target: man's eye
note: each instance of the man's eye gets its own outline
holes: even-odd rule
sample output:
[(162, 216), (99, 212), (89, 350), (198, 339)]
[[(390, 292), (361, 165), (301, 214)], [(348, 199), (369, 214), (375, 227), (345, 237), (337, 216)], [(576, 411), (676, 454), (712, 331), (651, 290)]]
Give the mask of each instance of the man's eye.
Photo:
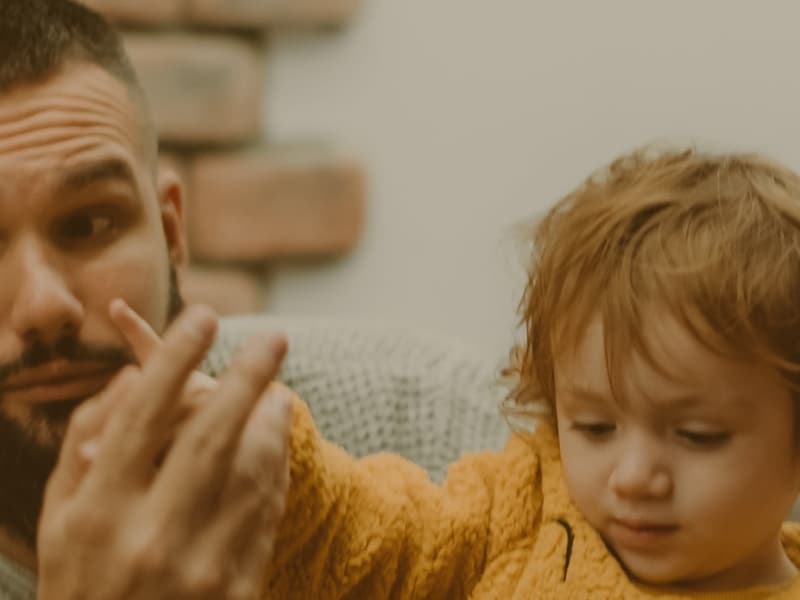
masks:
[(593, 439), (600, 439), (608, 437), (616, 431), (616, 425), (612, 423), (583, 423), (577, 422), (573, 424), (574, 429)]
[(731, 436), (729, 432), (722, 431), (718, 432), (700, 432), (688, 430), (678, 430), (677, 435), (691, 445), (702, 448), (711, 448), (723, 445), (730, 440)]
[(57, 227), (57, 234), (59, 238), (69, 242), (86, 241), (107, 236), (114, 233), (117, 228), (117, 222), (114, 216), (105, 212), (84, 212), (71, 215), (61, 220)]

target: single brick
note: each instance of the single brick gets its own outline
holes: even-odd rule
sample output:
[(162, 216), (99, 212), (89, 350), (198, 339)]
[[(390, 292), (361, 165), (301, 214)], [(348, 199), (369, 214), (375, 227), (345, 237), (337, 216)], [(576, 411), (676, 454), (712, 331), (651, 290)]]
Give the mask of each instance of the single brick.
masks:
[(187, 303), (203, 303), (212, 307), (221, 315), (226, 315), (257, 312), (263, 310), (263, 300), (261, 286), (258, 278), (254, 275), (244, 271), (228, 268), (215, 268), (192, 266), (183, 275), (181, 287), (184, 298)]
[(303, 152), (271, 151), (211, 155), (198, 158), (191, 167), (190, 186), (194, 192), (191, 211), (188, 217), (190, 246), (194, 255), (207, 259), (257, 261), (282, 256), (319, 256), (342, 252), (354, 245), (359, 236), (362, 224), (365, 200), (365, 187), (362, 169), (352, 161)]
[(263, 67), (259, 46), (237, 37), (202, 34), (140, 33), (126, 35), (126, 46), (150, 101), (151, 110), (162, 141), (182, 144), (195, 143), (231, 143), (248, 141), (259, 137), (261, 132), (261, 101), (263, 81)]
[(360, 0), (188, 0), (188, 18), (195, 23), (213, 26), (259, 28), (276, 25), (313, 26), (327, 26), (342, 24), (353, 14)]
[(184, 14), (185, 0), (79, 0), (85, 5), (109, 17), (111, 20), (139, 24), (170, 24), (180, 21)]

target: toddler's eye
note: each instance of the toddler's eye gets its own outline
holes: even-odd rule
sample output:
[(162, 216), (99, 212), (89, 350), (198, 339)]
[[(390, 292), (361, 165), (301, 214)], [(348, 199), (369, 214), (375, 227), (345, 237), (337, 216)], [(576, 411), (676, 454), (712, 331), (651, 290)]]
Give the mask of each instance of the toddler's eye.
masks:
[(731, 438), (731, 433), (723, 431), (717, 432), (700, 432), (688, 430), (678, 430), (677, 435), (690, 444), (698, 447), (709, 448), (723, 445)]
[(616, 425), (612, 423), (594, 422), (584, 422), (586, 423), (577, 422), (573, 424), (573, 428), (587, 436), (593, 439), (600, 439), (605, 438), (614, 433), (616, 429)]

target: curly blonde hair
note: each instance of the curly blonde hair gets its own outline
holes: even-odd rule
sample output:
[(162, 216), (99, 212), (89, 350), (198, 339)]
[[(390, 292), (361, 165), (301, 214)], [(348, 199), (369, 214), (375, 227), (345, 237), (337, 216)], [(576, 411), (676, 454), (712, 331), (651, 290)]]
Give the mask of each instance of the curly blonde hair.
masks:
[(545, 407), (553, 415), (555, 396), (554, 372), (559, 354), (575, 348), (592, 319), (599, 317), (604, 326), (607, 364), (613, 390), (625, 358), (635, 351), (657, 368), (643, 333), (643, 318), (655, 308), (663, 309), (687, 328), (702, 344), (725, 356), (762, 361), (777, 369), (792, 389), (800, 390), (800, 177), (786, 167), (758, 155), (714, 155), (693, 150), (663, 151), (643, 149), (617, 159), (558, 202), (526, 235), (532, 246), (527, 284), (519, 308), (527, 339), (512, 349), (505, 375), (511, 378), (511, 389), (507, 406), (519, 410)]

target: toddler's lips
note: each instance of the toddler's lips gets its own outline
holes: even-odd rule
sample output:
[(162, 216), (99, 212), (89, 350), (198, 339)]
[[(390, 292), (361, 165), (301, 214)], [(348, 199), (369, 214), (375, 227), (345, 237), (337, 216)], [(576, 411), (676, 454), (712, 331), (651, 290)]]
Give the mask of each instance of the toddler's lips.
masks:
[(647, 549), (662, 545), (669, 540), (680, 529), (677, 525), (660, 522), (632, 520), (612, 520), (609, 533), (613, 540), (622, 546), (634, 549)]

